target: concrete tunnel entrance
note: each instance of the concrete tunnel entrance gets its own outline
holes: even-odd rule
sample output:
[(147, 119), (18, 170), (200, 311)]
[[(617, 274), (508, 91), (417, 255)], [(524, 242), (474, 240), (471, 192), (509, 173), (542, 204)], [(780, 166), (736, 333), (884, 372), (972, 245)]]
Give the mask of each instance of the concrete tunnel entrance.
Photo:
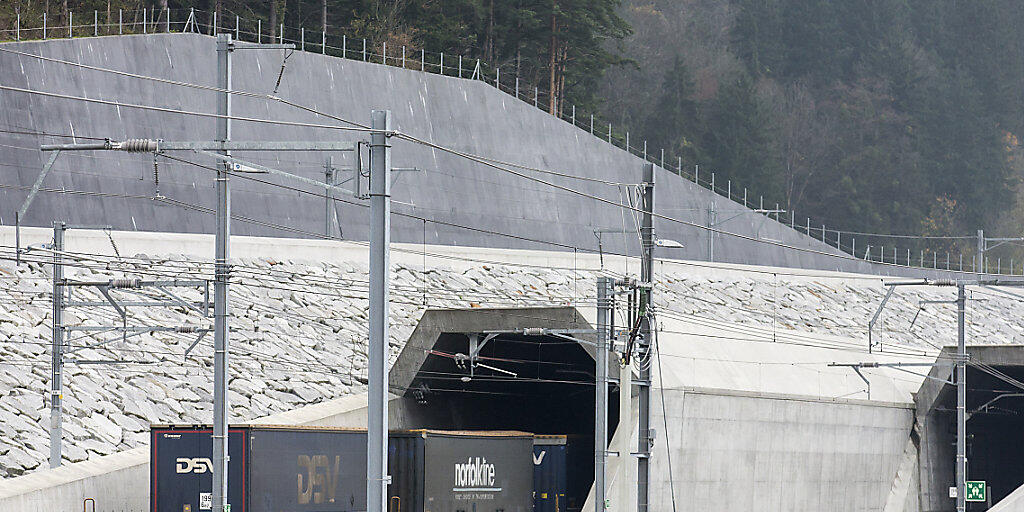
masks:
[[(1024, 390), (1018, 389), (998, 378), (973, 368), (968, 368), (967, 377), (968, 386), (967, 401), (967, 444), (968, 480), (986, 480), (992, 505), (997, 503), (1024, 483), (1024, 445), (1021, 441), (1021, 434), (1024, 430)], [(946, 425), (951, 445), (951, 452), (955, 457), (956, 413), (956, 397), (954, 388), (943, 396), (939, 410)], [(995, 367), (1000, 371), (1020, 381), (1024, 381), (1024, 367)], [(967, 510), (987, 510), (986, 503), (968, 503)]]
[[(967, 480), (987, 482), (989, 502), (967, 502), (967, 511), (983, 511), (996, 504), (1024, 484), (1024, 444), (1020, 440), (1024, 427), (1024, 390), (1012, 382), (1024, 384), (1024, 347), (1018, 346), (968, 347), (971, 361), (986, 366), (985, 370), (972, 365), (967, 368)], [(938, 386), (925, 383), (918, 399), (935, 396), (923, 421), (922, 452), (922, 476), (923, 510), (955, 510), (954, 500), (948, 497), (948, 487), (955, 484), (956, 424), (956, 386), (947, 383)], [(937, 393), (931, 394), (928, 388), (935, 389)], [(948, 367), (939, 376), (949, 372)]]
[[(392, 393), (401, 396), (408, 426), (461, 430), (518, 430), (541, 434), (568, 435), (568, 510), (580, 510), (593, 483), (594, 445), (595, 361), (593, 356), (592, 335), (579, 332), (591, 329), (574, 308), (528, 308), (524, 309), (427, 311), (392, 371)], [(491, 335), (480, 350), (476, 365), (471, 367), (465, 356), (470, 353), (470, 336)], [(618, 423), (618, 411), (612, 406), (609, 417), (609, 437)], [(509, 331), (545, 328), (554, 334), (540, 335)], [(617, 404), (618, 388), (612, 385), (608, 403)], [(582, 344), (557, 333), (566, 330), (578, 331), (568, 337), (580, 339)]]

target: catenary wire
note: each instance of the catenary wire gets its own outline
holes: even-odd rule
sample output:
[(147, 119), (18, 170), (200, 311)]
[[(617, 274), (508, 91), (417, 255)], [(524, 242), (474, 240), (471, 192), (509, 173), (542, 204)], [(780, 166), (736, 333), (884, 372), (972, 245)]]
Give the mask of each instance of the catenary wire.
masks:
[[(375, 131), (365, 124), (353, 121), (270, 94), (223, 88), (138, 74), (37, 55), (5, 48), (0, 48), (0, 52), (5, 52), (56, 63), (138, 79), (147, 80), (178, 86), (230, 94), (275, 101), (316, 115), (325, 117), (360, 128), (366, 131)], [(600, 183), (615, 186), (627, 184), (613, 181), (581, 176), (494, 159), (482, 157), (496, 164), (511, 166), (526, 170), (554, 175), (566, 178)]]

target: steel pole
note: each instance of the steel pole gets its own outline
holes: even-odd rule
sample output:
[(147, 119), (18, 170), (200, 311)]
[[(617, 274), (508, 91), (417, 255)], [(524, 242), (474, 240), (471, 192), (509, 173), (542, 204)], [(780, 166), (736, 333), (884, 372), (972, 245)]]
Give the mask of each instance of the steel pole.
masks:
[(618, 365), (619, 376), (619, 400), (618, 407), (619, 421), (614, 450), (617, 454), (620, 465), (616, 480), (616, 487), (617, 491), (610, 508), (614, 512), (633, 512), (635, 503), (630, 501), (634, 478), (639, 484), (631, 450), (634, 433), (632, 419), (632, 397), (633, 381), (632, 365)]
[(371, 127), (376, 131), (371, 134), (370, 151), (370, 203), (369, 322), (369, 335), (367, 473), (367, 511), (372, 512), (384, 512), (386, 504), (387, 475), (388, 409), (387, 401), (388, 379), (386, 368), (388, 358), (389, 332), (388, 312), (389, 307), (390, 181), (391, 162), (388, 136), (384, 131), (390, 131), (390, 110), (373, 110)]
[(609, 319), (612, 305), (610, 296), (611, 278), (599, 277), (597, 281), (597, 345), (595, 359), (595, 381), (596, 385), (595, 402), (595, 470), (594, 484), (595, 512), (604, 512), (606, 508), (606, 476), (608, 414), (608, 369)]
[(977, 262), (975, 266), (975, 273), (979, 273), (984, 272), (984, 254), (986, 250), (985, 243), (984, 230), (979, 229), (977, 232)]
[(62, 387), (64, 334), (63, 321), (63, 275), (62, 254), (64, 247), (65, 224), (61, 222), (53, 222), (53, 294), (52, 303), (53, 309), (52, 336), (51, 390), (50, 464), (51, 468), (60, 467), (62, 459)]
[[(216, 183), (217, 198), (215, 247), (214, 334), (214, 386), (213, 471), (212, 508), (214, 512), (222, 512), (226, 510), (228, 490), (228, 409), (227, 396), (229, 340), (228, 317), (228, 303), (230, 215), (229, 163), (225, 161), (218, 167)], [(227, 33), (217, 34), (218, 87), (226, 91), (231, 89), (231, 54), (233, 47), (231, 35)], [(230, 121), (226, 116), (217, 119), (217, 140), (225, 142), (230, 140)], [(231, 95), (225, 91), (219, 95), (217, 106), (218, 115), (231, 116)], [(230, 156), (230, 151), (220, 151), (226, 156)]]
[(325, 184), (327, 187), (325, 190), (325, 236), (329, 237), (333, 237), (333, 231), (331, 223), (331, 213), (333, 205), (333, 194), (330, 188), (334, 184), (333, 173), (333, 161), (332, 156), (328, 155), (325, 159), (324, 170), (325, 168)]
[(967, 478), (966, 469), (966, 357), (965, 334), (965, 305), (966, 301), (964, 284), (958, 284), (957, 311), (957, 326), (958, 332), (956, 373), (957, 395), (957, 443), (956, 466), (955, 470), (957, 494), (956, 503), (957, 512), (966, 512), (966, 492), (965, 483)]
[(714, 230), (717, 220), (717, 214), (714, 201), (712, 202), (707, 209), (707, 228), (708, 226), (707, 234), (708, 238), (707, 243), (707, 257), (709, 262), (714, 262)]
[[(649, 463), (652, 439), (650, 428), (650, 402), (651, 374), (649, 361), (654, 318), (652, 309), (653, 269), (655, 240), (653, 222), (655, 177), (653, 164), (646, 162), (643, 166), (642, 187), (643, 211), (641, 225), (642, 253), (640, 307), (642, 340), (639, 346), (640, 369), (636, 383), (638, 387), (638, 419), (637, 508), (638, 512), (647, 512), (649, 503)], [(628, 458), (628, 449), (622, 456), (624, 463)], [(628, 389), (623, 392), (629, 393)]]

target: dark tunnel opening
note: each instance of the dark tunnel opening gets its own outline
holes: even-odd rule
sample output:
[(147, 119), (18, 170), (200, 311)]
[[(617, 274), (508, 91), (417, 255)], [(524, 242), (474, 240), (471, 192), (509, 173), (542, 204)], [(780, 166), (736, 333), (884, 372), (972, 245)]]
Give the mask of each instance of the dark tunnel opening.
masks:
[[(969, 366), (967, 373), (967, 411), (968, 417), (966, 425), (967, 445), (966, 449), (968, 465), (967, 481), (987, 481), (988, 499), (994, 505), (1021, 486), (1024, 482), (1024, 443), (1020, 443), (1020, 434), (1024, 429), (1024, 391), (996, 377)], [(956, 434), (956, 397), (955, 386), (947, 385), (940, 407), (935, 411), (942, 416), (949, 456), (944, 464), (948, 465), (950, 476), (955, 472)], [(1024, 368), (1017, 366), (998, 366), (997, 370), (1017, 380), (1024, 380)], [(988, 506), (983, 502), (967, 502), (967, 511), (978, 511), (987, 510)]]
[[(482, 349), (476, 365), (472, 369), (464, 357), (469, 351), (468, 335), (460, 333), (441, 334), (404, 395), (410, 399), (428, 428), (467, 430), (519, 430), (541, 435), (568, 435), (568, 510), (580, 510), (593, 482), (594, 446), (595, 363), (593, 357), (577, 342), (550, 336), (529, 336), (503, 334), (489, 341)], [(618, 409), (612, 405), (609, 409), (609, 441), (618, 422)], [(608, 404), (617, 404), (619, 389), (613, 384), (610, 388)]]

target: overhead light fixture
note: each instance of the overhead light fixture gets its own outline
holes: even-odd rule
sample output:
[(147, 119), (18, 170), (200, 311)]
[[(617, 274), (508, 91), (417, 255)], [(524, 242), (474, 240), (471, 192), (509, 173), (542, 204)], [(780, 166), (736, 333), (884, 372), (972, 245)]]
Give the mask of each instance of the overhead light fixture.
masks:
[(677, 241), (669, 239), (655, 239), (655, 245), (659, 247), (668, 248), (681, 249), (685, 247), (683, 244)]

